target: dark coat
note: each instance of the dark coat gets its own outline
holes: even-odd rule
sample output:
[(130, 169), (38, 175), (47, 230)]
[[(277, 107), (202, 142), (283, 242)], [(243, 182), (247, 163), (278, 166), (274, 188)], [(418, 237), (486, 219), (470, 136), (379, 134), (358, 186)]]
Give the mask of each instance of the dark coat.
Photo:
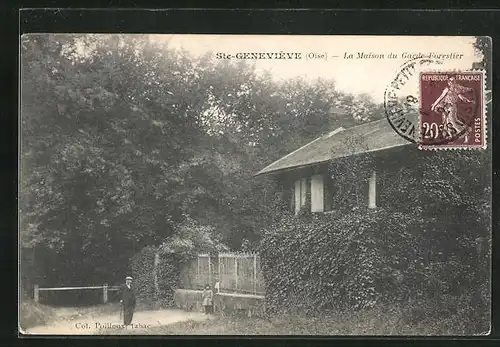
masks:
[(136, 304), (136, 297), (134, 288), (131, 286), (130, 290), (126, 285), (123, 285), (122, 288), (121, 295), (121, 299), (123, 302), (124, 307), (135, 308)]

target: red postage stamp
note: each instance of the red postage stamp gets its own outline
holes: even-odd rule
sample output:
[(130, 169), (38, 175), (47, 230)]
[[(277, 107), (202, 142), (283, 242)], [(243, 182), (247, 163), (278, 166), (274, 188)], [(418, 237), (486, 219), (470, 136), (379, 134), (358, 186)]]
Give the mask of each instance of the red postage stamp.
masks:
[(486, 148), (486, 124), (484, 95), (485, 77), (483, 71), (465, 71), (463, 72), (421, 72), (420, 77), (420, 124), (421, 132), (419, 149), (441, 149)]

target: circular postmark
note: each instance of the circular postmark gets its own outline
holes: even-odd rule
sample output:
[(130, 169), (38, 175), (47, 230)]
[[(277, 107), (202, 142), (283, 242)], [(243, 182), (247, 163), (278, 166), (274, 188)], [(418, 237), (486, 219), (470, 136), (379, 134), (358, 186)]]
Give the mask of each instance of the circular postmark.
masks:
[[(465, 135), (475, 117), (478, 103), (474, 100), (465, 98), (467, 105), (456, 103), (452, 105), (447, 101), (451, 97), (445, 95), (446, 90), (450, 89), (450, 82), (454, 83), (455, 78), (454, 73), (439, 73), (447, 87), (434, 82), (431, 77), (427, 78), (430, 82), (422, 88), (421, 76), (426, 73), (433, 74), (429, 71), (442, 71), (443, 61), (424, 57), (418, 57), (404, 63), (386, 88), (384, 95), (384, 107), (387, 119), (394, 131), (408, 141), (422, 145), (441, 145), (450, 143)], [(440, 93), (437, 97), (430, 95), (429, 90)], [(426, 119), (438, 119), (438, 121), (426, 122)], [(428, 102), (432, 97), (434, 102)]]
[(438, 69), (443, 63), (442, 61), (429, 58), (421, 58), (419, 57), (406, 62), (399, 68), (397, 73), (386, 88), (384, 94), (384, 109), (389, 123), (395, 132), (407, 140), (414, 143), (420, 143), (421, 136), (420, 125), (420, 113), (419, 76), (421, 71), (426, 71), (432, 69)]

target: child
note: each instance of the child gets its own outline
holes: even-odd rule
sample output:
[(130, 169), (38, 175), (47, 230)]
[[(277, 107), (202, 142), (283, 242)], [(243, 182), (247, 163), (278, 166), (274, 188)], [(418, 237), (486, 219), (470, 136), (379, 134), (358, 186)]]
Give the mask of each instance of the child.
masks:
[(203, 305), (205, 309), (205, 314), (211, 313), (212, 312), (213, 302), (213, 291), (211, 290), (209, 285), (207, 284), (204, 289), (202, 294), (203, 300)]

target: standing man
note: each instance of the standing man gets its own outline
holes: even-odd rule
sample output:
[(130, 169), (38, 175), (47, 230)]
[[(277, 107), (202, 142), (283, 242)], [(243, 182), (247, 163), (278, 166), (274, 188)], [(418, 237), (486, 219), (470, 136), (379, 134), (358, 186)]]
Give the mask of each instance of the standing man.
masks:
[(136, 299), (134, 290), (132, 287), (132, 277), (128, 276), (126, 278), (125, 284), (122, 289), (122, 293), (120, 302), (123, 308), (124, 318), (124, 325), (131, 325), (132, 319), (136, 304)]

